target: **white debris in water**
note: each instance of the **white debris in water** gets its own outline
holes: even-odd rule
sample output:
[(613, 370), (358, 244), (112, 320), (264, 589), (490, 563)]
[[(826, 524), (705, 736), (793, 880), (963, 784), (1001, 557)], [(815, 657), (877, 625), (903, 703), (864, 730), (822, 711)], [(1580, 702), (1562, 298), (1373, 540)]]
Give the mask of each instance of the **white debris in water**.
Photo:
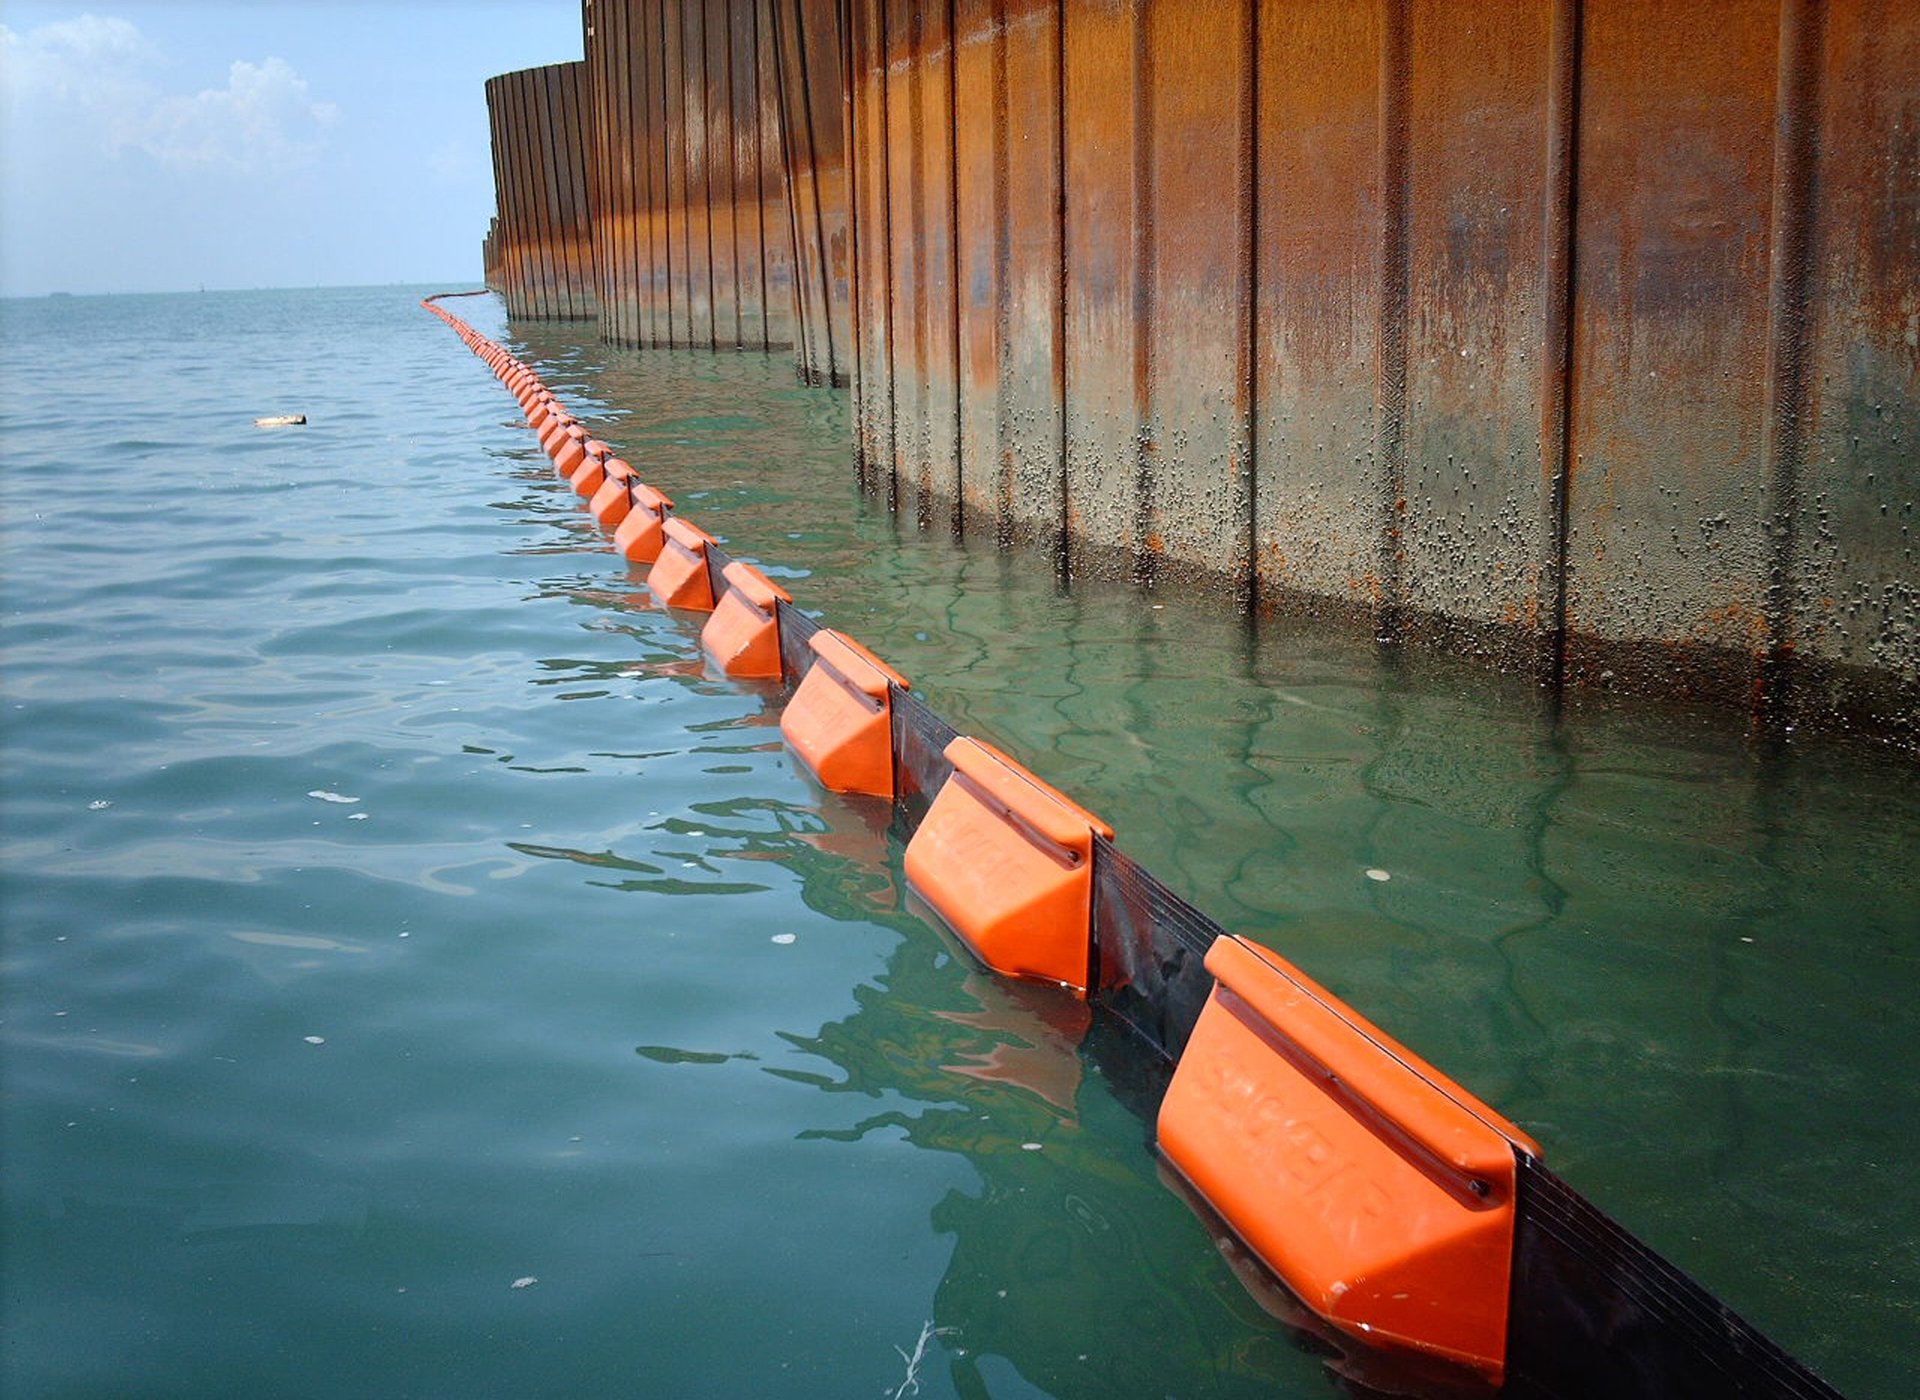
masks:
[(304, 1036), (305, 1043), (317, 1046), (326, 1044), (325, 1038), (317, 1035)]
[(796, 941), (797, 935), (789, 932), (772, 935), (770, 942), (782, 945), (792, 944)]
[(110, 800), (98, 799), (89, 803), (88, 810), (93, 811), (99, 811), (108, 809), (113, 805)]
[(1365, 871), (1366, 878), (1379, 882), (1386, 882), (1392, 879), (1388, 871), (1376, 868), (1370, 868)]
[(511, 1289), (518, 1290), (525, 1289), (536, 1285), (539, 1281), (536, 1276), (523, 1276), (514, 1280), (511, 1285)]
[(323, 789), (309, 790), (306, 796), (328, 803), (355, 805), (362, 800), (358, 797), (345, 795)]
[(906, 1364), (906, 1373), (900, 1385), (884, 1392), (892, 1400), (901, 1400), (905, 1396), (920, 1394), (920, 1368), (925, 1359), (928, 1344), (935, 1338), (954, 1333), (957, 1329), (950, 1327), (935, 1327), (931, 1319), (924, 1323), (912, 1354), (896, 1345), (895, 1349)]

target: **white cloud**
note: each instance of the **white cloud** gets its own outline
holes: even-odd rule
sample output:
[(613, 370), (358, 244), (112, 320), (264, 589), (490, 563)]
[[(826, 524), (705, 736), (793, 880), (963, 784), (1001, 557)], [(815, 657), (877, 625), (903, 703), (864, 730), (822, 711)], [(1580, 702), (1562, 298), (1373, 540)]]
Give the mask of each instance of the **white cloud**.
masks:
[(166, 165), (177, 167), (224, 167), (250, 174), (306, 164), (321, 152), (324, 131), (339, 118), (335, 104), (313, 101), (308, 84), (285, 60), (271, 56), (258, 65), (241, 60), (231, 63), (227, 88), (205, 90), (191, 97), (166, 97), (155, 103), (131, 141)]
[(145, 74), (160, 61), (160, 54), (130, 21), (87, 14), (73, 20), (52, 22), (21, 34), (0, 24), (0, 87), (6, 91), (8, 106), (19, 116), (56, 119), (70, 127), (77, 123), (106, 150), (113, 149), (131, 116), (152, 100), (152, 86)]
[(128, 20), (87, 15), (18, 32), (0, 24), (0, 80), (14, 133), (41, 132), (65, 147), (78, 142), (96, 157), (117, 157), (127, 150), (139, 150), (173, 171), (208, 169), (254, 174), (307, 165), (323, 150), (325, 134), (340, 115), (334, 103), (315, 101), (306, 80), (283, 58), (232, 62), (225, 88), (210, 88), (191, 95), (166, 93), (158, 83), (165, 57)]

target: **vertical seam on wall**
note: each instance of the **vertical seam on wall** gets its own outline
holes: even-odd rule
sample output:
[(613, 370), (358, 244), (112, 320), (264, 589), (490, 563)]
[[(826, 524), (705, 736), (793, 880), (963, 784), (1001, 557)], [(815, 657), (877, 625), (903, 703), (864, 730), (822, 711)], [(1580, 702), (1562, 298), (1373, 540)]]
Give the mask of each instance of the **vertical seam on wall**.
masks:
[(805, 8), (803, 3), (795, 11), (798, 27), (796, 48), (801, 76), (803, 111), (807, 126), (812, 198), (812, 230), (809, 242), (819, 270), (819, 315), (813, 328), (825, 352), (825, 369), (822, 377), (817, 356), (810, 367), (809, 381), (832, 386), (839, 371), (831, 333), (831, 290), (823, 207), (820, 191), (819, 133), (814, 126), (811, 66), (807, 59)]
[(1132, 545), (1134, 583), (1150, 589), (1155, 583), (1156, 568), (1149, 542), (1153, 523), (1153, 475), (1156, 461), (1157, 435), (1153, 421), (1153, 290), (1156, 267), (1153, 143), (1153, 53), (1151, 39), (1152, 0), (1136, 0), (1133, 15), (1133, 230), (1133, 377), (1135, 432), (1135, 466)]
[[(573, 148), (579, 158), (572, 163), (574, 177), (570, 184), (576, 201), (570, 222), (576, 230), (574, 264), (577, 270), (575, 279), (579, 292), (576, 302), (576, 314), (585, 320), (597, 306), (592, 237), (589, 160), (592, 154), (587, 143), (592, 128), (587, 122), (587, 101), (589, 90), (589, 77), (584, 59), (571, 69), (571, 79), (566, 85), (571, 91), (570, 109), (573, 123)], [(582, 252), (585, 256), (582, 269)]]
[(1259, 593), (1258, 566), (1258, 380), (1260, 307), (1259, 252), (1260, 167), (1259, 160), (1259, 110), (1260, 4), (1253, 4), (1246, 11), (1244, 65), (1242, 81), (1243, 123), (1241, 137), (1241, 177), (1243, 185), (1241, 220), (1245, 297), (1245, 336), (1240, 349), (1243, 362), (1239, 368), (1244, 404), (1244, 546), (1246, 553), (1244, 572), (1236, 582), (1240, 606), (1250, 613), (1256, 609)]
[(1405, 431), (1410, 260), (1408, 119), (1410, 46), (1409, 0), (1387, 0), (1381, 57), (1382, 283), (1378, 336), (1379, 372), (1376, 396), (1376, 441), (1382, 493), (1380, 508), (1378, 636), (1398, 640), (1403, 584), (1403, 529), (1405, 522)]
[[(594, 162), (598, 174), (599, 201), (590, 201), (597, 288), (600, 299), (598, 322), (603, 343), (621, 345), (618, 278), (623, 240), (612, 211), (630, 208), (630, 201), (615, 186), (614, 135), (625, 128), (619, 123), (615, 62), (624, 62), (624, 54), (610, 48), (592, 0), (583, 0), (588, 11), (595, 14), (587, 51)], [(607, 218), (604, 240), (599, 220)]]
[(1555, 693), (1565, 686), (1567, 667), (1567, 622), (1574, 396), (1575, 392), (1573, 321), (1576, 281), (1579, 137), (1583, 0), (1555, 0), (1550, 23), (1545, 208), (1542, 261), (1545, 272), (1542, 362), (1543, 390), (1542, 421), (1543, 473), (1547, 490), (1545, 575), (1546, 605), (1538, 680)]
[[(584, 58), (571, 70), (572, 78), (567, 85), (572, 91), (571, 109), (574, 123), (574, 149), (578, 156), (574, 166), (576, 177), (572, 183), (575, 200), (572, 223), (577, 230), (576, 245), (584, 237), (584, 270), (575, 276), (582, 293), (576, 307), (580, 320), (597, 313), (598, 299), (593, 234), (590, 161), (598, 153), (588, 145), (589, 134), (595, 129), (587, 120), (590, 101), (590, 77)], [(573, 260), (577, 269), (582, 262), (577, 252)]]
[[(766, 64), (761, 23), (763, 5), (756, 0), (752, 8), (751, 46), (753, 71), (753, 166), (755, 174), (754, 199), (756, 238), (755, 276), (758, 305), (760, 309), (761, 351), (770, 354), (772, 347), (769, 286), (767, 267), (765, 190), (764, 71)], [(784, 108), (780, 95), (782, 81), (781, 52), (777, 20), (777, 0), (772, 0), (764, 9), (773, 28), (773, 66), (776, 102), (784, 141)]]
[(528, 143), (528, 81), (524, 75), (515, 75), (511, 84), (512, 102), (515, 113), (515, 122), (511, 143), (517, 154), (517, 176), (524, 255), (525, 280), (520, 314), (525, 317), (538, 317), (542, 273), (537, 257), (538, 217), (534, 202), (531, 165), (532, 150)]
[[(783, 165), (783, 185), (788, 213), (790, 255), (792, 259), (792, 300), (796, 372), (803, 382), (809, 382), (808, 319), (800, 250), (799, 202), (795, 194), (797, 164), (791, 115), (792, 96), (787, 85), (786, 58), (788, 50), (787, 25), (781, 15), (787, 0), (771, 0), (768, 10), (773, 30), (775, 87), (780, 119), (780, 137)], [(804, 68), (804, 51), (795, 43), (799, 67)]]
[[(622, 158), (614, 158), (612, 141), (608, 142), (610, 167), (624, 170), (619, 208), (624, 217), (618, 225), (621, 231), (616, 245), (617, 257), (613, 270), (616, 298), (616, 321), (625, 347), (639, 344), (639, 304), (636, 278), (639, 262), (637, 233), (631, 213), (638, 204), (638, 182), (634, 176), (634, 160), (639, 148), (633, 118), (633, 50), (630, 14), (622, 13), (619, 45), (620, 81), (614, 88), (613, 121), (607, 134), (621, 143)], [(605, 45), (604, 17), (595, 26)]]
[(991, 0), (989, 15), (992, 42), (990, 52), (992, 95), (991, 129), (993, 172), (994, 263), (995, 435), (994, 534), (996, 545), (1003, 548), (1011, 545), (1015, 470), (1009, 408), (1012, 349), (1010, 265), (1011, 259), (1010, 203), (1009, 81), (1005, 0)]
[[(681, 10), (674, 17), (674, 30), (680, 44), (680, 60), (674, 72), (674, 84), (680, 93), (680, 270), (680, 307), (687, 334), (687, 350), (693, 350), (693, 170), (687, 137), (687, 15)], [(677, 327), (673, 340), (681, 340)], [(681, 0), (669, 0), (675, 5)]]
[(1765, 442), (1769, 565), (1764, 604), (1767, 649), (1759, 673), (1761, 719), (1771, 728), (1787, 721), (1791, 708), (1790, 665), (1795, 649), (1794, 620), (1800, 480), (1804, 466), (1806, 415), (1809, 398), (1809, 342), (1812, 326), (1809, 292), (1815, 232), (1814, 213), (1817, 192), (1820, 86), (1824, 15), (1820, 0), (1782, 0), (1770, 241)]
[(1053, 548), (1057, 577), (1064, 583), (1071, 577), (1070, 531), (1072, 478), (1069, 448), (1070, 432), (1067, 326), (1070, 263), (1067, 230), (1068, 208), (1067, 169), (1068, 118), (1067, 37), (1067, 0), (1056, 0), (1054, 89), (1056, 94), (1054, 159), (1055, 193), (1055, 232), (1058, 263), (1053, 325), (1052, 357), (1058, 431), (1058, 510)]
[[(804, 5), (798, 0), (788, 9), (785, 0), (774, 0), (770, 11), (774, 16), (783, 157), (785, 165), (792, 285), (792, 305), (795, 317), (793, 337), (797, 376), (804, 382), (814, 383), (811, 317), (808, 298), (808, 278), (802, 249), (805, 241), (797, 181), (800, 163), (795, 114), (797, 102), (803, 116), (807, 81), (804, 36)], [(785, 58), (790, 48), (794, 56), (794, 70), (801, 88), (798, 97), (788, 84)], [(817, 180), (817, 166), (809, 122), (807, 167)]]
[(546, 91), (545, 71), (537, 69), (530, 71), (523, 85), (527, 115), (526, 153), (527, 157), (531, 220), (537, 254), (535, 261), (538, 278), (532, 315), (543, 319), (552, 317), (556, 300), (557, 280), (554, 273), (553, 242), (548, 218), (549, 176), (552, 166), (551, 105), (542, 99)]
[(923, 529), (929, 524), (931, 475), (930, 366), (928, 357), (927, 226), (924, 89), (924, 7), (919, 2), (911, 6), (908, 34), (909, 174), (909, 236), (913, 271), (912, 356), (916, 390), (912, 474), (917, 486), (914, 499), (916, 524)]
[(537, 135), (534, 130), (532, 89), (534, 74), (526, 73), (518, 76), (515, 84), (517, 101), (521, 114), (516, 135), (521, 157), (523, 189), (525, 193), (524, 221), (528, 237), (530, 279), (525, 314), (536, 319), (546, 316), (546, 270), (542, 256), (543, 225), (537, 179)]
[(666, 348), (672, 348), (676, 342), (673, 315), (674, 290), (676, 281), (674, 274), (674, 241), (672, 235), (672, 166), (671, 100), (668, 89), (667, 11), (669, 0), (658, 0), (659, 30), (659, 77), (658, 92), (660, 108), (660, 170), (662, 183), (660, 217), (664, 258), (666, 302)]
[(959, 40), (955, 0), (947, 0), (948, 104), (947, 122), (948, 162), (948, 250), (950, 373), (952, 414), (952, 443), (954, 472), (950, 530), (957, 539), (964, 537), (966, 479), (963, 437), (960, 314), (962, 291), (959, 275), (959, 178), (958, 174)]
[(719, 318), (715, 247), (715, 226), (717, 222), (714, 200), (715, 134), (712, 121), (710, 56), (712, 40), (710, 6), (703, 3), (700, 7), (700, 93), (703, 134), (703, 157), (702, 161), (706, 238), (706, 276), (708, 287), (708, 349), (719, 349)]
[(881, 163), (880, 205), (882, 212), (884, 287), (883, 343), (887, 384), (887, 489), (889, 509), (897, 512), (899, 496), (899, 461), (896, 359), (893, 334), (895, 293), (893, 254), (891, 162), (891, 40), (887, 0), (873, 0), (879, 21), (878, 67), (881, 83), (879, 98)]
[[(740, 0), (725, 0), (726, 18), (721, 47), (724, 58), (726, 90), (724, 106), (728, 139), (726, 161), (729, 177), (728, 221), (731, 244), (729, 263), (733, 284), (730, 290), (734, 323), (733, 348), (746, 349), (742, 291), (743, 285), (739, 214), (741, 198), (741, 167), (734, 49), (736, 24), (733, 6)], [(755, 149), (749, 172), (758, 177), (761, 172), (760, 153)], [(759, 0), (745, 0), (756, 8)]]
[(600, 252), (601, 240), (597, 235), (595, 211), (611, 206), (601, 143), (596, 136), (605, 126), (596, 87), (604, 85), (595, 83), (593, 0), (581, 0), (583, 47), (579, 86), (582, 94), (575, 99), (579, 111), (583, 158), (583, 178), (586, 194), (581, 216), (587, 235), (587, 279), (596, 313), (596, 333), (601, 343), (607, 343), (606, 322), (597, 312), (608, 300), (602, 283), (607, 263)]
[(842, 58), (843, 156), (847, 181), (848, 238), (850, 385), (853, 391), (855, 472), (862, 491), (872, 488), (867, 460), (865, 423), (871, 420), (865, 398), (863, 323), (860, 310), (862, 253), (860, 208), (859, 153), (857, 146), (858, 104), (852, 0), (835, 0)]
[(563, 65), (551, 65), (547, 73), (547, 120), (551, 162), (546, 172), (548, 195), (549, 244), (554, 251), (555, 279), (553, 309), (558, 319), (575, 319), (573, 276), (564, 204), (571, 196), (572, 161), (568, 159), (569, 133), (567, 129), (568, 105)]
[(658, 239), (653, 142), (658, 133), (652, 106), (652, 45), (645, 42), (646, 18), (636, 2), (635, 11), (628, 14), (630, 65), (637, 61), (639, 81), (635, 85), (631, 65), (629, 99), (636, 154), (644, 173), (636, 179), (636, 201), (644, 184), (646, 219), (644, 232), (635, 238), (633, 275), (636, 279), (635, 331), (637, 344), (649, 346), (657, 344), (657, 309), (654, 276), (658, 264), (657, 243)]

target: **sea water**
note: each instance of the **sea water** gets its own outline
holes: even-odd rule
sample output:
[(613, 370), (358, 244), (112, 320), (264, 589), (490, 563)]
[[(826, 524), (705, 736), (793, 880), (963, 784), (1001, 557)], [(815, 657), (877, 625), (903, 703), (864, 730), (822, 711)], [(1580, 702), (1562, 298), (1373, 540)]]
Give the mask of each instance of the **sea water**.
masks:
[[(549, 468), (499, 385), (407, 288), (1, 302), (0, 756), (4, 1233), (0, 1390), (9, 1395), (1329, 1396), (1329, 1357), (1263, 1313), (1156, 1170), (1148, 1125), (1080, 1043), (1070, 1006), (982, 975), (906, 903), (886, 812), (823, 794), (780, 746), (777, 688), (715, 679), (700, 660), (697, 619), (661, 613)], [(586, 327), (506, 327), (490, 298), (453, 305), (520, 348), (677, 507), (903, 670), (942, 716), (1010, 750), (1116, 825), (1120, 845), (1227, 926), (1272, 945), (1539, 1138), (1552, 1167), (1853, 1396), (1913, 1394), (1920, 1210), (1919, 787), (1911, 757), (1805, 742), (1763, 751), (1734, 716), (1622, 700), (1559, 713), (1524, 681), (1295, 622), (1251, 626), (1199, 598), (1057, 581), (1042, 559), (919, 533), (853, 487), (846, 395), (799, 386), (785, 357), (606, 349)]]

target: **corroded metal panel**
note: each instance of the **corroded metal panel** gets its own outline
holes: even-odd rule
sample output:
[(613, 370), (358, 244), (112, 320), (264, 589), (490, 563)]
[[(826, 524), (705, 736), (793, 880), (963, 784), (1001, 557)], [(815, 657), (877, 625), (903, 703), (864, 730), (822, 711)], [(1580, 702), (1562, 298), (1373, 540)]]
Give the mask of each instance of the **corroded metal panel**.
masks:
[(1856, 0), (1827, 7), (1823, 32), (1806, 36), (1813, 89), (1808, 117), (1817, 164), (1805, 191), (1812, 219), (1806, 282), (1804, 441), (1797, 448), (1798, 488), (1788, 507), (1795, 556), (1784, 638), (1821, 667), (1797, 709), (1815, 711), (1831, 703), (1876, 714), (1910, 743), (1920, 738), (1920, 425), (1920, 9), (1902, 0)]
[(597, 314), (591, 232), (587, 194), (587, 78), (584, 63), (571, 63), (502, 74), (486, 84), (500, 225), (496, 245), (503, 290), (511, 315), (538, 319), (591, 319)]
[(515, 315), (580, 315), (599, 299), (610, 339), (657, 344), (796, 346), (803, 378), (853, 381), (858, 473), (926, 523), (1039, 542), (1081, 571), (1201, 576), (1247, 600), (1355, 613), (1385, 637), (1460, 645), (1563, 681), (1683, 691), (1753, 703), (1763, 721), (1849, 709), (1920, 735), (1920, 593), (1912, 560), (1920, 309), (1920, 12), (1898, 0), (1518, 0), (1498, 7), (1440, 0), (586, 0), (588, 103), (559, 66), (489, 83), (500, 215), (486, 258)]
[(890, 225), (892, 216), (888, 94), (889, 74), (886, 59), (886, 0), (848, 0), (848, 82), (851, 99), (850, 204), (855, 255), (853, 308), (856, 331), (856, 459), (862, 482), (891, 496), (895, 490), (894, 282)]
[[(996, 0), (955, 0), (953, 58), (954, 159), (953, 167), (958, 403), (960, 498), (968, 515), (996, 531), (1012, 485), (1002, 470), (1001, 351), (1007, 339), (1002, 323), (1006, 308), (1006, 190), (1001, 178), (1006, 142), (1004, 23)], [(956, 120), (963, 111), (972, 119)]]
[(1768, 558), (1762, 464), (1780, 6), (1772, 0), (1725, 0), (1706, 24), (1698, 10), (1650, 0), (1610, 0), (1585, 7), (1576, 246), (1567, 598), (1570, 669), (1577, 680), (1611, 679), (1747, 698), (1757, 678), (1752, 662), (1766, 643), (1764, 604)]
[(603, 336), (618, 344), (758, 349), (783, 348), (791, 341), (793, 284), (775, 55), (765, 21), (767, 0), (588, 0), (587, 67), (594, 76), (588, 122), (597, 161), (590, 220), (602, 244)]
[(1149, 411), (1154, 330), (1149, 265), (1153, 225), (1142, 175), (1146, 150), (1142, 131), (1153, 94), (1142, 5), (1131, 0), (1073, 0), (1062, 14), (1064, 219), (1065, 514), (1076, 569), (1128, 568), (1147, 548), (1139, 517), (1151, 497), (1154, 437)]
[(851, 264), (842, 69), (845, 37), (836, 0), (764, 0), (777, 61), (778, 120), (783, 146), (788, 221), (793, 243), (794, 305), (797, 317), (793, 338), (801, 377), (811, 383), (844, 384), (849, 383)]
[(998, 351), (999, 491), (1003, 502), (999, 535), (1012, 540), (1030, 540), (1060, 555), (1066, 514), (1065, 431), (1063, 148), (1062, 0), (1006, 0), (1002, 49), (1004, 100), (996, 124), (1000, 153), (997, 163), (1004, 214), (1004, 235), (1000, 242), (1003, 329)]
[(665, 346), (673, 343), (674, 319), (675, 252), (671, 215), (671, 156), (666, 35), (666, 11), (671, 0), (643, 0), (639, 7), (641, 23), (634, 41), (641, 51), (643, 79), (640, 132), (633, 138), (642, 143), (647, 170), (647, 190), (645, 255), (648, 261), (642, 276), (648, 346)]
[(1313, 0), (1309, 3), (1263, 6), (1259, 18), (1257, 133), (1254, 367), (1256, 484), (1254, 539), (1256, 579), (1264, 595), (1373, 611), (1382, 601), (1379, 547), (1385, 480), (1374, 450), (1383, 212), (1382, 133), (1383, 3)]
[(728, 42), (735, 202), (732, 217), (736, 277), (734, 294), (742, 348), (766, 348), (769, 342), (769, 307), (765, 273), (765, 219), (770, 174), (778, 200), (781, 165), (777, 149), (768, 161), (763, 99), (777, 77), (763, 0), (733, 0)]
[(952, 13), (947, 5), (923, 5), (917, 42), (919, 82), (914, 97), (914, 143), (917, 149), (918, 183), (916, 221), (923, 234), (916, 239), (921, 289), (918, 332), (923, 356), (924, 430), (922, 498), (915, 506), (921, 519), (959, 525), (957, 510), (961, 502), (957, 281), (954, 154), (957, 126), (954, 106)]
[(1542, 622), (1547, 478), (1541, 415), (1547, 375), (1544, 316), (1559, 313), (1548, 294), (1547, 233), (1550, 221), (1548, 93), (1553, 76), (1553, 5), (1542, 1), (1462, 9), (1450, 0), (1416, 0), (1410, 11), (1407, 120), (1407, 407), (1400, 535), (1403, 620), (1409, 628), (1441, 636), (1489, 623), (1536, 631)]
[(1143, 9), (1143, 77), (1150, 100), (1137, 109), (1145, 120), (1138, 136), (1140, 214), (1147, 226), (1135, 275), (1145, 280), (1151, 374), (1145, 420), (1149, 452), (1147, 479), (1135, 500), (1140, 572), (1150, 578), (1167, 569), (1239, 587), (1247, 578), (1252, 474), (1252, 389), (1250, 329), (1255, 15), (1242, 0), (1155, 0)]
[(892, 357), (892, 474), (901, 501), (915, 506), (926, 499), (925, 467), (928, 435), (924, 382), (927, 369), (924, 304), (926, 230), (919, 220), (920, 188), (924, 178), (916, 123), (921, 83), (918, 69), (919, 5), (915, 0), (881, 0), (878, 55), (882, 70), (883, 135), (887, 144), (882, 163), (888, 217), (886, 228), (891, 276), (887, 309)]

